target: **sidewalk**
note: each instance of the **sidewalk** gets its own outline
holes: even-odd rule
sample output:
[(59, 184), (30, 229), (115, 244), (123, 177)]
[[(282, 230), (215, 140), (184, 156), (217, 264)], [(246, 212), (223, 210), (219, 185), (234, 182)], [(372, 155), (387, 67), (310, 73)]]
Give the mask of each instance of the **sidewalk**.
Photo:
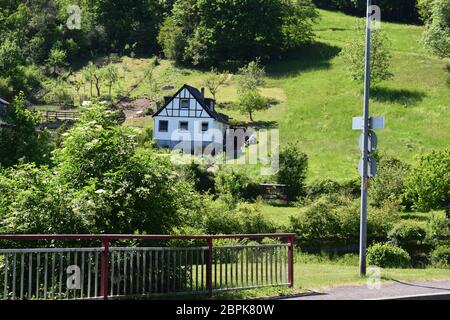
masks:
[(429, 299), (450, 300), (450, 280), (446, 280), (442, 281), (416, 282), (412, 283), (397, 281), (386, 283), (382, 283), (380, 289), (370, 289), (366, 286), (355, 286), (335, 288), (324, 292), (311, 292), (301, 296), (288, 298), (283, 300), (369, 300), (392, 299)]

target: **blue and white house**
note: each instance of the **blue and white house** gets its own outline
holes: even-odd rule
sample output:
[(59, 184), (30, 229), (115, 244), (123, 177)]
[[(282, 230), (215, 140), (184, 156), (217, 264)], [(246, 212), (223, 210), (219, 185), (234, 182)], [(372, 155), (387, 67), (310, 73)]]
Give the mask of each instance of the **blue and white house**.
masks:
[(217, 154), (223, 150), (225, 138), (229, 125), (227, 116), (219, 113), (215, 110), (215, 100), (204, 97), (204, 89), (199, 90), (189, 85), (185, 84), (171, 97), (166, 97), (164, 106), (157, 111), (154, 115), (154, 124), (153, 137), (159, 147), (166, 147), (170, 149), (179, 149), (195, 151), (199, 151), (211, 147), (215, 149)]

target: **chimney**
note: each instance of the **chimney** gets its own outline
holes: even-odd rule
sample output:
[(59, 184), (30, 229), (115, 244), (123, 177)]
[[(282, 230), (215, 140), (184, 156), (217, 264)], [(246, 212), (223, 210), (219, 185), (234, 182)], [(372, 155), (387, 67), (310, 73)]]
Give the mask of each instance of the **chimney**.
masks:
[(203, 86), (201, 89), (201, 94), (203, 99), (205, 99), (205, 89)]

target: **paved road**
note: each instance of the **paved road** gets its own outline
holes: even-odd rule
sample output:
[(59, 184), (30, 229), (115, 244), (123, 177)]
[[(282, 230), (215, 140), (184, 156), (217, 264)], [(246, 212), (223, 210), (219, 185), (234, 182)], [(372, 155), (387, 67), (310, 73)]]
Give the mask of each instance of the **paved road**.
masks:
[(403, 282), (398, 281), (386, 283), (382, 283), (380, 289), (370, 289), (366, 286), (361, 286), (341, 287), (322, 292), (312, 292), (308, 294), (296, 297), (289, 298), (285, 300), (367, 300), (390, 299), (410, 299), (414, 300), (429, 299), (450, 300), (450, 280), (444, 281), (416, 282), (413, 283)]

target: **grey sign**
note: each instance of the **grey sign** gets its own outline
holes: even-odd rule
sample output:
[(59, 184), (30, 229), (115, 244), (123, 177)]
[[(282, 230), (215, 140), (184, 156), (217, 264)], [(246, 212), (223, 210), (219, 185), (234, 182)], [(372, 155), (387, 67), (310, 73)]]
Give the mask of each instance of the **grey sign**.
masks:
[[(378, 144), (378, 138), (375, 132), (373, 131), (369, 131), (369, 140), (368, 149), (369, 153), (372, 153), (376, 151)], [(364, 135), (363, 133), (360, 137), (359, 142), (360, 149), (363, 150), (364, 148)]]
[[(369, 156), (368, 167), (368, 171), (367, 173), (368, 177), (372, 178), (376, 176), (377, 170), (377, 164), (376, 160), (370, 157)], [(359, 163), (358, 170), (361, 177), (363, 176), (363, 166), (364, 162), (362, 158)]]

